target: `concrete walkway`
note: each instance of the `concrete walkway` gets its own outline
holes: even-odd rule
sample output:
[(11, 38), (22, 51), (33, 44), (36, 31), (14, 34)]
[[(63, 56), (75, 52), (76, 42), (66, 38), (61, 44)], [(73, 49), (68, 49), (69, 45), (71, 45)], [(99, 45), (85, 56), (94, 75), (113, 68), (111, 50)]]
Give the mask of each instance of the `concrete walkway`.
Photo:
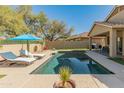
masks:
[(113, 61), (109, 59), (108, 58), (108, 57), (95, 52), (90, 51), (89, 50), (86, 54), (93, 59), (98, 63), (100, 64), (115, 74), (111, 75), (93, 75), (94, 77), (102, 82), (109, 87), (124, 87), (124, 66)]
[[(38, 60), (31, 65), (26, 67), (16, 67), (12, 68), (8, 67), (4, 68), (0, 68), (0, 74), (6, 74), (7, 76), (3, 77), (5, 78), (0, 79), (0, 87), (13, 88), (52, 88), (54, 82), (59, 80), (59, 76), (57, 75), (49, 74), (51, 75), (34, 74), (30, 74), (31, 72), (48, 60), (48, 59), (53, 56), (51, 55), (52, 51), (45, 51), (46, 56), (43, 58), (39, 60)], [(119, 64), (115, 63), (112, 61), (108, 59), (104, 56), (93, 52), (87, 52), (86, 54), (95, 60), (102, 65), (110, 70), (116, 74), (108, 75), (94, 75), (86, 74), (88, 75), (80, 74), (76, 74), (71, 76), (71, 80), (72, 79), (75, 81), (76, 85), (76, 87), (81, 88), (98, 88), (115, 87), (124, 87), (124, 76), (123, 74), (124, 70), (124, 66), (123, 66)]]

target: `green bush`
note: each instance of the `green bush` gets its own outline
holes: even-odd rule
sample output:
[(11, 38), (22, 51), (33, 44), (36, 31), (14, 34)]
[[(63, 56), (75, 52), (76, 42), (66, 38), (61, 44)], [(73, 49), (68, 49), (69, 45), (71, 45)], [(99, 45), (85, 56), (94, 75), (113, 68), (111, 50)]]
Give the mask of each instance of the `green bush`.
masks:
[(60, 79), (62, 80), (63, 84), (64, 87), (65, 85), (65, 83), (69, 80), (72, 73), (71, 69), (68, 67), (64, 66), (59, 69)]

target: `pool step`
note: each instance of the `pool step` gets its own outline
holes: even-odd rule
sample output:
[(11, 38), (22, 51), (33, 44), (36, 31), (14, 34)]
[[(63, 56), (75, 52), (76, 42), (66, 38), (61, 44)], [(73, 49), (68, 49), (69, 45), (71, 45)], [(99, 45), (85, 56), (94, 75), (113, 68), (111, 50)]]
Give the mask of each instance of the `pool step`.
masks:
[(75, 71), (75, 75), (77, 73), (82, 74), (82, 72), (86, 73), (90, 73), (89, 70), (88, 65), (87, 67), (87, 62), (83, 62), (83, 64), (79, 64), (82, 62), (78, 59), (76, 58), (68, 58), (69, 61), (70, 59), (71, 65), (72, 66), (74, 73)]

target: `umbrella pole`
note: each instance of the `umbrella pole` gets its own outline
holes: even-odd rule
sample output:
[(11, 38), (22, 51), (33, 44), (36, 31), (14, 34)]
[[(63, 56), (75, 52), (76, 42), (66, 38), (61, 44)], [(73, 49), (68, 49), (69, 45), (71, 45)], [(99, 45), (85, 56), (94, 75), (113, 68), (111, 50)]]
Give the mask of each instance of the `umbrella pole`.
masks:
[(23, 49), (23, 42), (21, 42), (22, 44), (22, 51)]
[(22, 45), (22, 51), (23, 49), (23, 43)]
[(29, 41), (27, 39), (27, 51), (31, 51), (29, 49), (30, 45), (29, 47)]

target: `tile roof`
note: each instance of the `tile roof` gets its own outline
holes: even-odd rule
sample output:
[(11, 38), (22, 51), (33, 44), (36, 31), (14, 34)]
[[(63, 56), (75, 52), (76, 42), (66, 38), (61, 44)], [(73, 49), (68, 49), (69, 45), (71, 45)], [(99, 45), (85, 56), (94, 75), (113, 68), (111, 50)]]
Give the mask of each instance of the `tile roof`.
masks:
[(88, 37), (88, 32), (85, 32), (81, 33), (77, 35), (73, 35), (68, 38), (68, 39), (72, 39), (82, 37)]
[[(78, 38), (82, 37), (83, 38), (89, 38), (88, 34), (90, 33), (88, 32), (82, 32), (84, 33), (79, 33), (81, 34), (71, 36), (65, 40), (69, 40)], [(93, 37), (96, 38), (105, 38), (103, 37), (97, 36), (99, 37)]]

